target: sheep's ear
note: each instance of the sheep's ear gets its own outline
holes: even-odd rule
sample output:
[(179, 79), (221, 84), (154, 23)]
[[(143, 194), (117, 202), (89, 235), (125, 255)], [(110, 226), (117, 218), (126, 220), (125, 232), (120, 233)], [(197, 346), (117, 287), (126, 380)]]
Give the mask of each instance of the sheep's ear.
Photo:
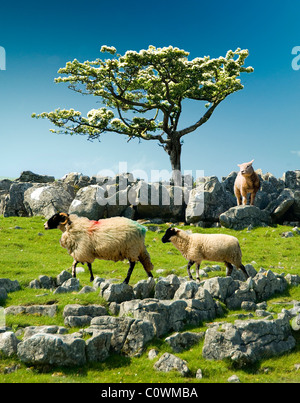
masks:
[(251, 164), (254, 162), (254, 158), (253, 160), (248, 163)]
[(167, 231), (169, 234), (173, 234), (171, 235), (170, 236), (176, 235), (179, 230), (177, 230), (179, 229), (175, 227), (174, 224), (170, 226)]

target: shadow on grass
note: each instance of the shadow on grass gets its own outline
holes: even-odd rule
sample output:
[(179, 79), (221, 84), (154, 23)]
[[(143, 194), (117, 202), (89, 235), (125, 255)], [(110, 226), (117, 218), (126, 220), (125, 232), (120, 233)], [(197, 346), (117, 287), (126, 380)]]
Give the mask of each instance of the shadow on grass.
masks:
[(65, 376), (69, 377), (74, 380), (79, 377), (88, 377), (90, 371), (109, 371), (120, 368), (124, 369), (126, 367), (130, 366), (131, 362), (130, 358), (120, 355), (116, 354), (112, 354), (103, 362), (89, 363), (83, 366), (65, 367), (60, 366), (44, 365), (35, 365), (30, 368), (33, 373), (40, 374), (52, 374), (53, 377), (58, 376), (58, 377)]

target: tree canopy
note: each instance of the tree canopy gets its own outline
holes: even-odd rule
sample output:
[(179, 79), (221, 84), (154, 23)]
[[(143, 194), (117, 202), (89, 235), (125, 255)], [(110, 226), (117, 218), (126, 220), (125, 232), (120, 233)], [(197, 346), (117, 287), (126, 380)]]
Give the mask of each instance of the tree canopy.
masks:
[[(100, 57), (93, 61), (86, 61), (82, 63), (76, 60), (66, 63), (65, 67), (57, 72), (67, 76), (55, 78), (56, 83), (68, 83), (70, 89), (80, 93), (93, 95), (100, 98), (103, 107), (90, 110), (85, 118), (80, 112), (73, 109), (58, 109), (54, 111), (31, 115), (38, 118), (47, 118), (59, 129), (50, 131), (59, 133), (87, 135), (89, 139), (97, 139), (104, 133), (114, 132), (127, 136), (128, 140), (135, 138), (143, 140), (156, 140), (169, 155), (171, 164), (173, 170), (181, 170), (180, 158), (181, 154), (182, 137), (194, 131), (209, 119), (217, 106), (229, 95), (243, 88), (239, 78), (241, 73), (254, 71), (252, 67), (244, 67), (245, 60), (249, 54), (248, 50), (237, 49), (228, 51), (225, 57), (213, 58), (206, 56), (188, 60), (189, 53), (176, 47), (156, 48), (150, 45), (147, 50), (135, 51), (127, 51), (123, 56), (118, 54), (114, 47), (102, 46), (101, 51), (111, 56), (103, 61)], [(205, 102), (206, 110), (185, 128), (179, 128), (179, 122), (183, 106), (183, 101), (188, 99)]]

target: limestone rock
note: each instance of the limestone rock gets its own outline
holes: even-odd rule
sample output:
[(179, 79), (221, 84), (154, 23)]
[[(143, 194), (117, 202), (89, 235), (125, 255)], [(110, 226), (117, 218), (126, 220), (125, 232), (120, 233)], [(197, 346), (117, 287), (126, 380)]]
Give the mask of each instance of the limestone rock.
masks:
[(190, 191), (189, 200), (185, 214), (186, 221), (188, 224), (200, 221), (217, 222), (219, 218), (219, 215), (223, 213), (236, 204), (234, 198), (219, 181), (217, 177), (214, 176), (210, 177), (204, 177), (202, 182), (194, 189)]
[(190, 372), (186, 361), (179, 358), (172, 354), (166, 353), (164, 353), (160, 358), (154, 365), (154, 369), (158, 371), (165, 372), (169, 372), (174, 370), (178, 372), (183, 376), (187, 376)]
[(14, 333), (10, 331), (7, 331), (3, 333), (0, 333), (0, 357), (2, 353), (4, 357), (9, 357), (13, 355), (16, 354), (17, 350), (17, 346), (19, 342)]
[(289, 351), (294, 348), (296, 343), (294, 338), (291, 334), (291, 330), (287, 314), (279, 314), (278, 319), (270, 320), (248, 320), (244, 321), (238, 320), (233, 324), (229, 323), (225, 323), (220, 326), (217, 324), (206, 331), (204, 346), (202, 352), (204, 358), (212, 360), (217, 360), (228, 359), (240, 367), (256, 362), (263, 358), (275, 356)]
[(53, 183), (55, 184), (42, 185), (38, 184), (31, 187), (25, 191), (24, 196), (24, 205), (29, 216), (33, 216), (38, 215), (44, 216), (48, 219), (58, 211), (64, 212), (68, 211), (74, 197), (74, 193), (70, 189), (63, 185), (59, 183)]
[(83, 339), (73, 337), (72, 335), (62, 335), (38, 333), (24, 340), (18, 344), (17, 354), (20, 360), (26, 364), (68, 366), (81, 366), (86, 363), (85, 342)]
[(203, 332), (193, 333), (195, 332), (184, 332), (180, 333), (176, 332), (178, 333), (173, 334), (165, 339), (165, 343), (166, 341), (171, 347), (173, 351), (178, 353), (190, 348), (195, 344), (197, 344), (200, 340), (204, 338), (205, 333)]
[(258, 208), (259, 207), (247, 205), (233, 207), (228, 210), (220, 215), (219, 219), (222, 226), (233, 229), (240, 230), (250, 226), (254, 227), (261, 226), (267, 226), (271, 224), (271, 220), (270, 215), (267, 211), (263, 211)]

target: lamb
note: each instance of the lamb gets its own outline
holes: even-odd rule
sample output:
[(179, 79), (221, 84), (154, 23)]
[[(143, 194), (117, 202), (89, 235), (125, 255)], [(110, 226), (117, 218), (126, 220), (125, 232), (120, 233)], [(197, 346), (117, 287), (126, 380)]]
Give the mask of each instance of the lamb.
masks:
[(193, 280), (190, 270), (191, 266), (196, 262), (196, 271), (197, 281), (200, 281), (199, 274), (199, 269), (200, 265), (203, 260), (222, 262), (224, 262), (227, 268), (226, 274), (230, 277), (234, 265), (242, 270), (247, 279), (249, 277), (241, 260), (242, 255), (238, 239), (235, 237), (223, 234), (189, 234), (185, 231), (174, 227), (169, 227), (166, 231), (162, 239), (162, 243), (171, 242), (188, 261), (187, 270), (189, 278)]
[[(249, 193), (251, 194), (250, 199), (250, 205), (254, 205), (255, 196), (258, 191), (260, 187), (260, 182), (258, 174), (254, 170), (252, 166), (253, 160), (247, 163), (239, 164), (240, 170), (237, 176), (234, 185), (234, 192), (237, 199), (237, 205), (241, 205), (243, 201), (243, 205), (247, 205), (247, 194)], [(240, 200), (242, 195), (242, 201)]]
[(135, 265), (137, 261), (141, 262), (149, 277), (153, 277), (151, 273), (153, 266), (144, 242), (147, 228), (134, 221), (123, 217), (114, 217), (97, 221), (64, 213), (56, 213), (44, 224), (45, 230), (59, 228), (63, 233), (60, 242), (61, 246), (67, 249), (68, 253), (73, 257), (72, 274), (76, 278), (76, 266), (80, 261), (82, 264), (87, 263), (90, 273), (90, 281), (94, 280), (92, 269), (92, 263), (97, 259), (117, 261), (121, 261), (125, 259), (129, 260), (130, 266), (126, 277), (124, 283), (128, 284)]

